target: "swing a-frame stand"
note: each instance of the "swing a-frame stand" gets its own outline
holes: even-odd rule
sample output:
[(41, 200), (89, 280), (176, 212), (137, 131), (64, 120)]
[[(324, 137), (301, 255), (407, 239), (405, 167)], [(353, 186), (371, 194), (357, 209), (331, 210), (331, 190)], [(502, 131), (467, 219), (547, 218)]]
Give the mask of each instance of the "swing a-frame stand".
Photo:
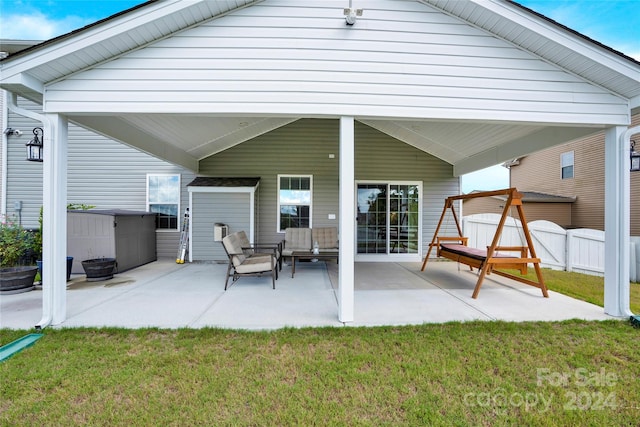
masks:
[[(536, 255), (523, 210), (522, 203), (522, 195), (514, 188), (507, 189), (473, 193), (448, 197), (445, 201), (444, 208), (426, 256), (422, 265), (421, 271), (424, 271), (433, 247), (437, 248), (437, 256), (446, 258), (479, 270), (478, 279), (472, 297), (476, 299), (486, 275), (493, 273), (541, 289), (544, 297), (548, 297), (548, 291), (543, 279), (540, 266), (540, 260)], [(508, 198), (504, 205), (503, 212), (491, 244), (485, 250), (467, 247), (468, 238), (463, 236), (462, 230), (454, 208), (454, 201), (483, 197), (499, 196), (505, 194)], [(527, 246), (499, 246), (500, 240), (505, 223), (512, 206), (516, 206)], [(458, 236), (440, 236), (439, 232), (448, 210), (450, 210), (458, 232)], [(537, 278), (537, 282), (502, 270), (517, 270), (523, 275), (527, 273), (528, 264), (533, 264)]]

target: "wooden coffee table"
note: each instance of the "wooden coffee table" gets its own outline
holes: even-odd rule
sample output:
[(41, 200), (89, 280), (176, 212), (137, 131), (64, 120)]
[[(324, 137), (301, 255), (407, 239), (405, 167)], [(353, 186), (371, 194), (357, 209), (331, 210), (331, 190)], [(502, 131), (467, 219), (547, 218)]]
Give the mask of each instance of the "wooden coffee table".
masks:
[(292, 278), (294, 277), (296, 264), (296, 259), (303, 259), (312, 260), (310, 259), (327, 260), (333, 259), (338, 260), (339, 258), (339, 252), (322, 252), (315, 254), (310, 251), (295, 251), (291, 254), (292, 262)]

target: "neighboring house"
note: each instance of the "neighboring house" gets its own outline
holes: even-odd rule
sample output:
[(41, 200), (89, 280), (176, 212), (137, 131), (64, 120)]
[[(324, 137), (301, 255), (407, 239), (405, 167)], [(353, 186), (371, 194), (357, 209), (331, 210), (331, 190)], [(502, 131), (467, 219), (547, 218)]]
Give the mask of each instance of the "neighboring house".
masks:
[[(604, 131), (590, 136), (521, 157), (508, 163), (511, 185), (526, 193), (531, 192), (544, 193), (550, 197), (571, 198), (576, 200), (569, 204), (570, 208), (568, 221), (559, 219), (559, 212), (566, 216), (565, 206), (559, 208), (555, 205), (549, 205), (547, 214), (539, 211), (530, 215), (528, 204), (525, 210), (528, 219), (544, 219), (555, 222), (566, 228), (589, 228), (604, 230), (605, 200), (605, 172)], [(632, 236), (640, 236), (640, 172), (630, 172), (630, 217), (631, 227), (630, 232)], [(640, 113), (632, 116), (632, 126), (640, 126)], [(638, 135), (636, 148), (640, 149), (640, 137)], [(468, 213), (465, 203), (465, 214)]]
[[(445, 2), (437, 0), (373, 0), (362, 3), (368, 8), (348, 26), (343, 15), (346, 1), (311, 0), (282, 2), (273, 0), (167, 1), (148, 3), (3, 59), (0, 87), (42, 106), (51, 157), (45, 158), (45, 224), (51, 224), (47, 236), (56, 245), (63, 229), (60, 197), (66, 190), (65, 172), (72, 162), (64, 155), (71, 133), (66, 131), (67, 122), (76, 124), (191, 171), (201, 179), (186, 185), (192, 217), (191, 260), (216, 260), (223, 256), (213, 238), (214, 223), (227, 223), (232, 231), (247, 230), (252, 240), (266, 242), (282, 239), (286, 226), (336, 226), (340, 229), (339, 319), (350, 322), (354, 317), (353, 266), (355, 259), (377, 261), (420, 260), (431, 238), (445, 197), (460, 192), (458, 176), (607, 129), (607, 146), (628, 128), (631, 109), (640, 107), (640, 64), (514, 3), (496, 0)], [(51, 302), (54, 323), (64, 317), (64, 302)], [(116, 180), (103, 189), (89, 184), (98, 193), (122, 190)], [(104, 155), (98, 148), (108, 141), (100, 138), (87, 145)], [(41, 117), (12, 105), (12, 111), (37, 119)], [(398, 242), (389, 229), (396, 224), (403, 228)], [(63, 301), (64, 287), (58, 282), (53, 295)], [(608, 280), (613, 294), (623, 284)], [(618, 188), (608, 197), (624, 197), (623, 188)], [(611, 262), (610, 271), (617, 272), (623, 268)], [(607, 231), (625, 226), (621, 220)], [(52, 247), (50, 259), (59, 256)], [(617, 305), (608, 311), (625, 311)]]

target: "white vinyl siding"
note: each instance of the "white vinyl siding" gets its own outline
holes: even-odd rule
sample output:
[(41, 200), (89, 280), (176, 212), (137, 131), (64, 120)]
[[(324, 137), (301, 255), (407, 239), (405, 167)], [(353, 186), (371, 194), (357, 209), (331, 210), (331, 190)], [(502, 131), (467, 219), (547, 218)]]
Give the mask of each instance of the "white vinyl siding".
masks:
[[(8, 142), (8, 136), (4, 136), (0, 143), (0, 215), (4, 215), (6, 213), (5, 204), (5, 194), (6, 188), (5, 184), (6, 168), (4, 162), (6, 159), (6, 142)], [(8, 119), (7, 110), (5, 107), (5, 103), (8, 92), (0, 89), (0, 130), (3, 131), (7, 128), (6, 124)]]
[[(195, 177), (192, 172), (158, 159), (119, 142), (109, 139), (69, 122), (68, 159), (68, 203), (74, 203), (92, 205), (100, 209), (120, 209), (146, 211), (146, 173), (179, 174), (181, 179), (181, 195), (180, 206), (188, 206), (188, 196), (186, 185)], [(31, 129), (42, 124), (9, 112), (9, 126), (19, 129), (24, 133), (19, 137), (12, 136), (7, 148), (8, 154), (8, 178), (6, 207), (8, 216), (17, 216), (14, 206), (15, 201), (22, 201), (22, 224), (28, 228), (37, 228), (39, 211), (42, 204), (42, 163), (25, 161), (25, 144), (32, 136)], [(157, 249), (158, 257), (176, 257), (179, 238), (179, 230), (172, 232), (157, 233)], [(39, 107), (29, 101), (19, 98), (18, 106), (35, 111), (40, 111)]]
[(303, 7), (292, 7), (289, 2), (268, 0), (233, 12), (47, 86), (46, 105), (49, 111), (69, 112), (82, 111), (197, 113), (311, 115), (496, 120), (566, 123), (627, 123), (628, 107), (625, 100), (549, 63), (522, 49), (467, 23), (420, 2), (396, 0), (367, 0), (363, 15), (353, 27), (346, 26), (342, 15), (343, 1), (308, 0)]

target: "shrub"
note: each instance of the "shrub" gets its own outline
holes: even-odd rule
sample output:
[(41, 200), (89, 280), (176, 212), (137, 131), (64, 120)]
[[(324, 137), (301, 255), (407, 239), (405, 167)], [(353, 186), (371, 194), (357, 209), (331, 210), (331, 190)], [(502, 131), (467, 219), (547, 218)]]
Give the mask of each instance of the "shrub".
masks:
[(12, 219), (4, 217), (0, 219), (0, 267), (8, 267), (18, 265), (22, 263), (30, 263), (24, 259), (31, 256), (34, 246), (34, 235), (30, 232), (19, 225)]

